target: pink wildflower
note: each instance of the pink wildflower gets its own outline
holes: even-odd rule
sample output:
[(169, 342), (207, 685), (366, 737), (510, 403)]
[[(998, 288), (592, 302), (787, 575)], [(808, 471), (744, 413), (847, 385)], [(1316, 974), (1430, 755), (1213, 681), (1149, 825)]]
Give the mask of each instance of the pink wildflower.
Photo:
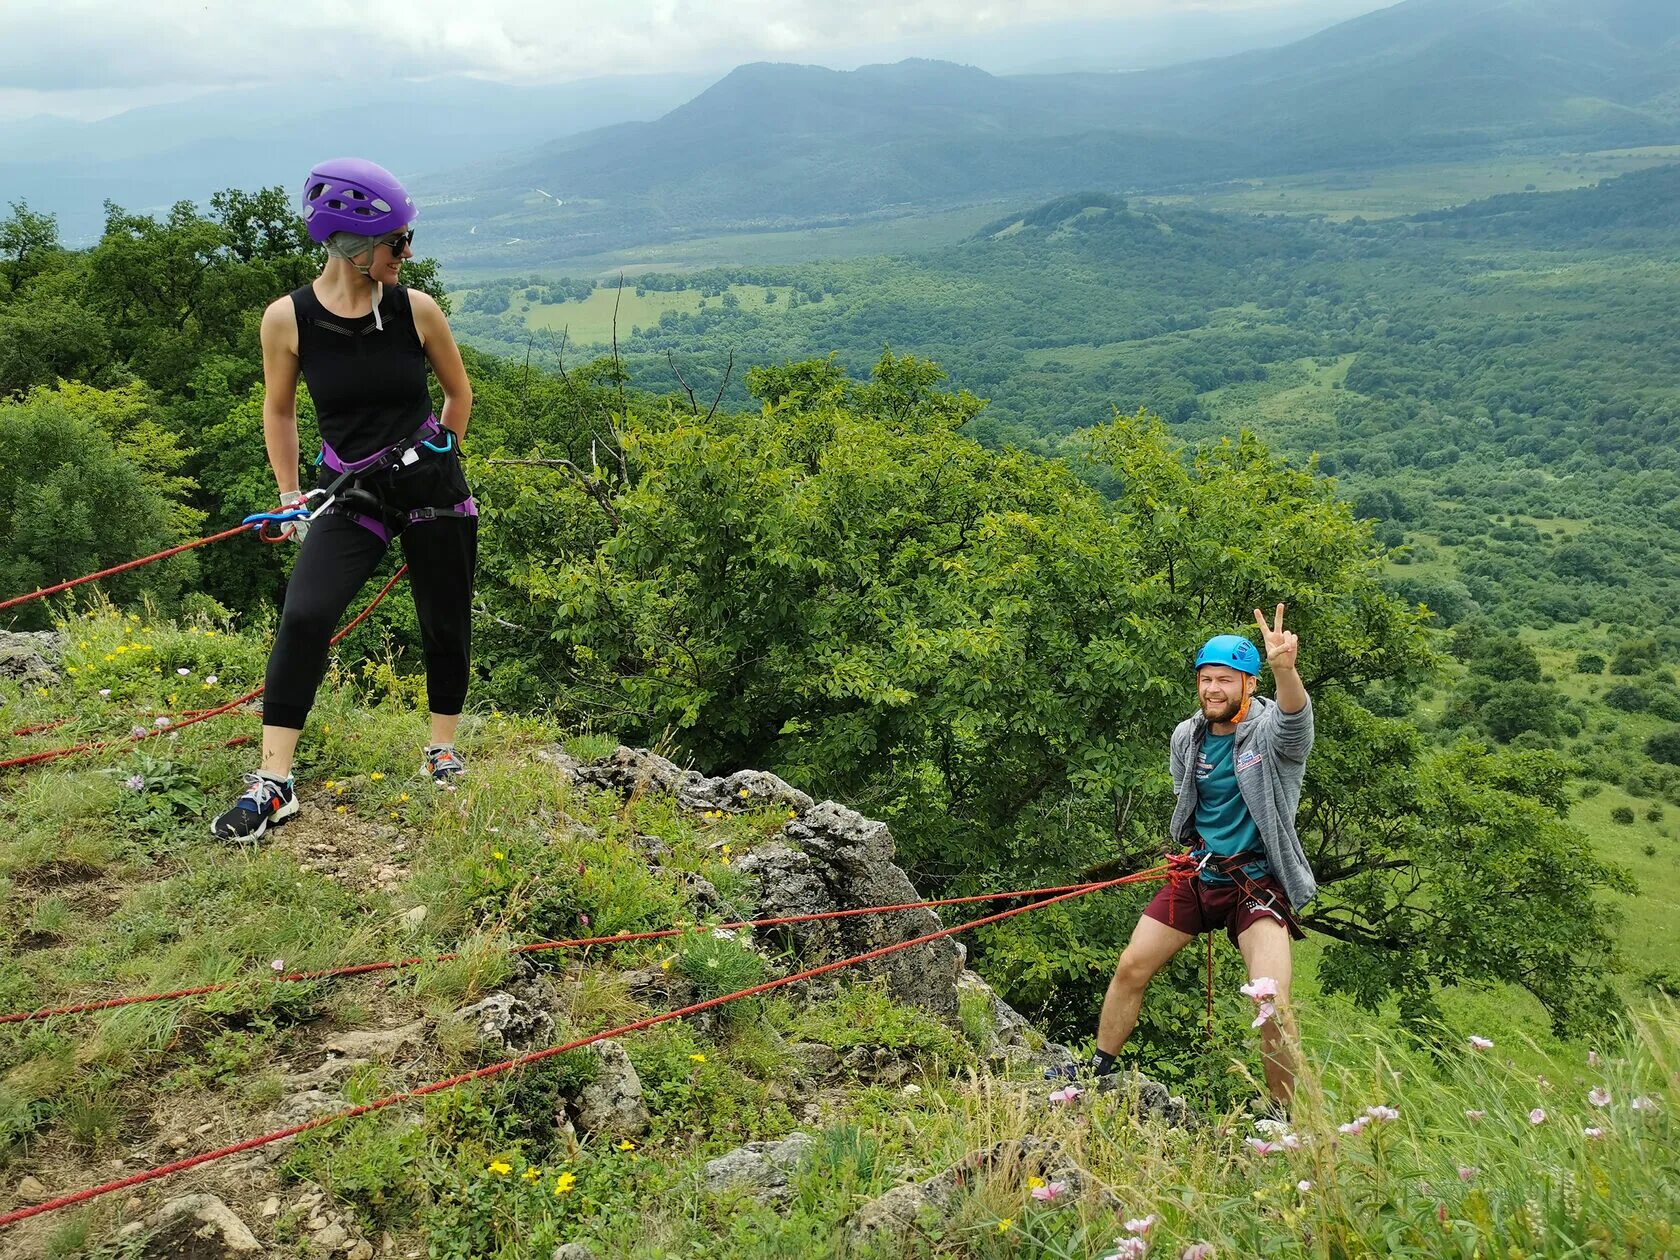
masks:
[(282, 973), (285, 969), (284, 959), (276, 958), (271, 961), (270, 966), (271, 970), (277, 973)]
[(179, 667), (176, 671), (178, 676), (185, 677), (189, 676), (191, 671), (186, 667)]
[(1063, 1088), (1053, 1091), (1048, 1096), (1048, 1100), (1054, 1103), (1071, 1103), (1081, 1096), (1084, 1091), (1073, 1085), (1069, 1085)]
[(1400, 1114), (1397, 1109), (1384, 1105), (1375, 1105), (1367, 1109), (1365, 1114), (1370, 1120), (1385, 1121), (1390, 1121), (1398, 1119)]
[(1647, 1096), (1637, 1096), (1629, 1104), (1631, 1109), (1635, 1111), (1655, 1111), (1657, 1107), (1656, 1102)]
[(98, 693), (101, 697), (108, 698), (112, 693), (111, 688), (101, 688)]
[(1589, 1091), (1588, 1100), (1593, 1106), (1601, 1109), (1607, 1107), (1611, 1101), (1611, 1096), (1608, 1090), (1601, 1087), (1596, 1087)]
[(1261, 1001), (1258, 1007), (1256, 1018), (1252, 1021), (1251, 1028), (1260, 1028), (1269, 1022), (1276, 1014), (1275, 1004), (1271, 1001)]
[(1480, 1170), (1474, 1166), (1464, 1166), (1460, 1165), (1457, 1170), (1460, 1180), (1467, 1183), (1474, 1180)]
[(1589, 1066), (1596, 1067), (1600, 1065), (1600, 1056), (1596, 1050), (1589, 1050), (1587, 1056), (1587, 1062)]
[(1310, 1193), (1313, 1188), (1313, 1181), (1303, 1179), (1297, 1183), (1296, 1187), (1298, 1192), (1303, 1195)]
[(1032, 1197), (1039, 1202), (1053, 1203), (1063, 1195), (1067, 1189), (1066, 1183), (1061, 1181), (1053, 1181), (1041, 1186), (1034, 1187), (1031, 1192)]
[(1370, 1122), (1369, 1116), (1361, 1116), (1339, 1126), (1339, 1132), (1349, 1135), (1359, 1135)]
[(1530, 1111), (1528, 1118), (1531, 1124), (1536, 1125), (1544, 1123), (1547, 1119), (1547, 1115), (1543, 1108), (1535, 1108)]
[(1185, 1248), (1181, 1254), (1180, 1260), (1212, 1260), (1215, 1254), (1215, 1250), (1212, 1244), (1204, 1242), (1198, 1242)]
[(154, 721), (154, 726), (160, 729), (168, 727), (171, 723), (171, 719), (166, 716), (159, 716)]
[(1266, 1002), (1276, 998), (1279, 991), (1277, 981), (1269, 977), (1258, 977), (1249, 983), (1241, 986), (1240, 992), (1258, 1003)]
[(1147, 1240), (1141, 1237), (1134, 1236), (1117, 1239), (1115, 1244), (1116, 1250), (1103, 1258), (1103, 1260), (1140, 1260), (1147, 1253), (1148, 1245)]
[(1474, 1050), (1483, 1051), (1493, 1048), (1494, 1044), (1491, 1040), (1478, 1036), (1472, 1035), (1469, 1039), (1469, 1044)]
[(590, 917), (586, 912), (579, 915), (580, 921), (582, 927), (587, 928), (591, 925), (591, 921)]
[(1593, 1126), (1588, 1126), (1583, 1128), (1583, 1136), (1589, 1140), (1601, 1140), (1604, 1135), (1604, 1129)]
[(1478, 1122), (1485, 1117), (1485, 1111), (1477, 1109), (1469, 1109), (1464, 1112), (1467, 1119), (1473, 1122)]
[(1124, 1226), (1129, 1233), (1141, 1237), (1147, 1235), (1150, 1230), (1157, 1222), (1158, 1217), (1152, 1213), (1142, 1218), (1128, 1219)]
[(1245, 1142), (1257, 1155), (1266, 1156), (1285, 1149), (1282, 1144), (1255, 1137), (1245, 1138)]

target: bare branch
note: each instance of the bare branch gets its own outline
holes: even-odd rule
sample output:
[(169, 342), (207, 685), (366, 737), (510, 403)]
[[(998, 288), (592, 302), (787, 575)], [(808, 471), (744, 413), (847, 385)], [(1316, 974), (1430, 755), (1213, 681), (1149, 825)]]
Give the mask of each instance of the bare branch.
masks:
[(616, 383), (617, 381), (620, 414), (623, 414), (625, 406), (624, 391), (624, 376), (618, 342), (618, 317), (624, 284), (624, 275), (621, 270), (616, 294), (612, 322), (612, 348)]
[(713, 402), (706, 416), (706, 422), (710, 422), (717, 410), (732, 374), (734, 359), (734, 352), (732, 348), (729, 353), (726, 370)]
[(667, 349), (667, 360), (673, 372), (689, 399), (691, 408), (691, 415), (699, 415), (697, 400), (695, 393), (678, 367), (675, 362), (673, 352)]

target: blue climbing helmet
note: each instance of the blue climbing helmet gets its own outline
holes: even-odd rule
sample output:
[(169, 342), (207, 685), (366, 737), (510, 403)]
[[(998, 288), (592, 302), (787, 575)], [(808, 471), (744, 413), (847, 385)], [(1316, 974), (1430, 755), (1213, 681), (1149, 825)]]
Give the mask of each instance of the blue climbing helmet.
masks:
[(1195, 669), (1208, 665), (1222, 665), (1251, 676), (1258, 676), (1260, 672), (1260, 656), (1255, 646), (1243, 637), (1232, 634), (1224, 634), (1213, 637), (1201, 648), (1195, 659)]

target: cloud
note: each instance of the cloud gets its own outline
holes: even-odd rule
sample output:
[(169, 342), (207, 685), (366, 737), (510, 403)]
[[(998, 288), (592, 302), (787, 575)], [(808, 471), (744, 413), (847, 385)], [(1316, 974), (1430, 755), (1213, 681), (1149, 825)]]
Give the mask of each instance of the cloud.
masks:
[[(323, 1), (143, 0), (125, 5), (103, 0), (0, 0), (0, 91), (51, 93), (272, 84), (288, 88), (277, 106), (309, 96), (311, 83), (339, 84), (454, 74), (530, 82), (723, 66), (764, 59), (820, 61), (835, 50), (946, 36), (965, 36), (1069, 20), (1145, 18), (1197, 10), (1248, 13), (1302, 8), (1304, 0), (995, 0), (653, 0), (549, 0), (361, 0), (356, 5)], [(1377, 0), (1309, 0), (1319, 8), (1370, 9)]]

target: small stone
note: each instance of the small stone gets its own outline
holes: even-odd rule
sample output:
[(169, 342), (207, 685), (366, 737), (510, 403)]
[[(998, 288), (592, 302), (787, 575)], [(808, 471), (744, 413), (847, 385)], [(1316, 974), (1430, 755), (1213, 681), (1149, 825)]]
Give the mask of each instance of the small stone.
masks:
[(406, 911), (399, 917), (402, 924), (410, 931), (417, 930), (424, 922), (428, 913), (427, 907), (423, 905), (417, 905)]
[(19, 1198), (30, 1203), (43, 1201), (51, 1196), (44, 1184), (33, 1176), (25, 1176), (17, 1183), (17, 1193)]
[(123, 1211), (125, 1215), (132, 1215), (140, 1211), (144, 1205), (143, 1199), (137, 1195), (128, 1197), (123, 1206)]
[(336, 1249), (342, 1246), (348, 1241), (349, 1235), (342, 1225), (336, 1223), (332, 1223), (312, 1234), (312, 1239), (315, 1244), (328, 1250)]
[(276, 1196), (271, 1196), (264, 1201), (260, 1208), (260, 1214), (265, 1218), (271, 1218), (279, 1214), (280, 1208), (280, 1200)]
[(561, 1244), (552, 1253), (550, 1260), (597, 1260), (595, 1252), (585, 1244), (577, 1242)]
[(372, 1244), (365, 1240), (358, 1240), (346, 1253), (347, 1260), (372, 1260), (375, 1253)]

